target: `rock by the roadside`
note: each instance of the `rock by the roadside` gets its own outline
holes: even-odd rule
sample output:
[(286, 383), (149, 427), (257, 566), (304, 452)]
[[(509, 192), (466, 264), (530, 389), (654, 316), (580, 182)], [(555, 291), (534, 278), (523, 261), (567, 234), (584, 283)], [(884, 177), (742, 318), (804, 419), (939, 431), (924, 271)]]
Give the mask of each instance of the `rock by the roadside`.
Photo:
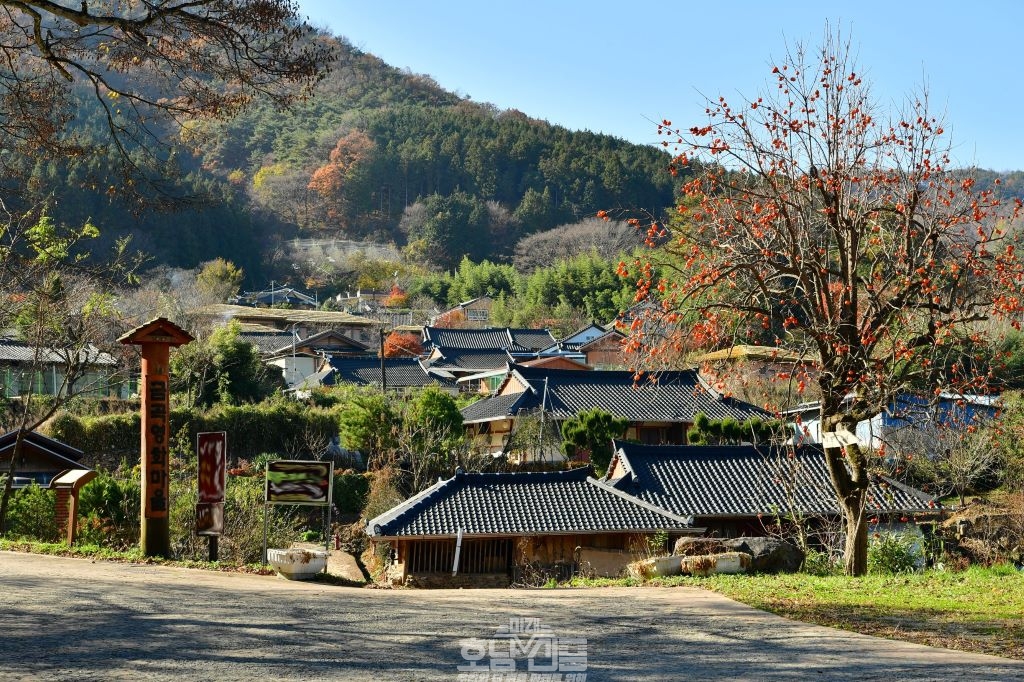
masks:
[(698, 556), (722, 553), (728, 551), (719, 538), (712, 538), (685, 536), (678, 539), (674, 546), (673, 555), (680, 556)]
[(752, 559), (751, 569), (756, 572), (769, 573), (789, 573), (798, 571), (804, 559), (804, 553), (796, 546), (782, 539), (763, 537), (744, 537), (724, 540), (720, 542), (730, 551), (743, 552), (751, 555)]

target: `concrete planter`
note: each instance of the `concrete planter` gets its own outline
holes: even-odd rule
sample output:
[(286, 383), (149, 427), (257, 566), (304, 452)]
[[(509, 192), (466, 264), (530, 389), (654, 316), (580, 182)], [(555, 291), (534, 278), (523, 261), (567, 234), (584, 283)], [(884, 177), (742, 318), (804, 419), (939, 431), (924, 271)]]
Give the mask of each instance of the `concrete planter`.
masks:
[(630, 564), (627, 569), (629, 576), (645, 580), (655, 577), (662, 577), (666, 576), (679, 575), (681, 571), (680, 564), (680, 557), (674, 556), (660, 557), (643, 560)]
[(323, 550), (294, 549), (267, 549), (267, 561), (279, 575), (291, 580), (307, 580), (326, 570), (328, 553)]
[(728, 552), (719, 554), (685, 557), (681, 558), (681, 572), (686, 575), (705, 576), (716, 573), (739, 573), (744, 572), (750, 567), (751, 561), (750, 555), (739, 552)]

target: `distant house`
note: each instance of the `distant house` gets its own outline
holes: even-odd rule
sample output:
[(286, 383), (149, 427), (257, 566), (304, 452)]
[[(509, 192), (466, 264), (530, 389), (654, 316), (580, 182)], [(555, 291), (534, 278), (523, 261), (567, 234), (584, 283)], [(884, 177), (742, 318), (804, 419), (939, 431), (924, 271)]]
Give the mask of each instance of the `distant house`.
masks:
[[(320, 385), (330, 385), (349, 383), (357, 385), (381, 387), (382, 382), (381, 359), (377, 357), (355, 357), (331, 356), (322, 368)], [(452, 381), (443, 375), (434, 372), (417, 358), (403, 357), (399, 358), (385, 358), (384, 367), (386, 374), (386, 389), (397, 390), (435, 385), (450, 393), (455, 393), (457, 389)]]
[(623, 354), (625, 335), (613, 327), (607, 328), (592, 321), (590, 324), (558, 341), (552, 346), (542, 349), (539, 353), (540, 357), (553, 356), (562, 356), (576, 359), (596, 369), (624, 369), (625, 361)]
[(453, 329), (428, 326), (423, 329), (423, 344), (428, 353), (426, 361), (432, 369), (445, 371), (455, 378), (502, 370), (510, 363), (537, 358), (541, 349), (555, 344), (555, 340), (547, 330), (515, 328)]
[(644, 502), (593, 478), (589, 468), (568, 471), (535, 473), (457, 473), (368, 522), (366, 531), (373, 541), (388, 542), (393, 549), (388, 575), (393, 583), (432, 587), (504, 587), (530, 567), (568, 575), (583, 569), (598, 575), (617, 575), (636, 557), (636, 548), (646, 546), (645, 537), (661, 531), (676, 536), (702, 533), (685, 518)]
[(697, 365), (708, 381), (733, 394), (756, 403), (787, 404), (791, 395), (795, 394), (797, 383), (802, 381), (812, 396), (817, 390), (817, 354), (810, 356), (778, 347), (746, 345), (735, 345), (728, 348), (706, 353), (696, 359)]
[(339, 332), (330, 330), (315, 334), (304, 339), (298, 339), (296, 335), (286, 343), (275, 348), (268, 353), (266, 363), (280, 368), (289, 388), (294, 388), (323, 368), (326, 356), (368, 358), (376, 358), (376, 355), (370, 347), (352, 339)]
[(225, 304), (215, 304), (202, 307), (198, 312), (200, 317), (223, 324), (232, 319), (243, 325), (257, 325), (265, 330), (268, 328), (289, 334), (294, 330), (302, 339), (325, 331), (332, 331), (340, 333), (353, 340), (375, 349), (379, 347), (379, 332), (380, 324), (376, 321), (365, 317), (337, 311), (264, 308)]
[[(765, 526), (776, 518), (794, 515), (817, 522), (838, 520), (840, 513), (821, 448), (816, 446), (799, 447), (794, 450), (783, 446), (653, 446), (616, 442), (614, 455), (604, 481), (619, 490), (678, 515), (693, 516), (694, 523), (721, 537), (757, 536), (765, 534)], [(934, 497), (885, 477), (872, 477), (866, 501), (867, 513), (881, 521), (914, 517), (933, 518), (941, 509)]]
[(340, 294), (335, 298), (335, 303), (343, 309), (350, 310), (361, 313), (374, 312), (379, 310), (387, 299), (391, 296), (391, 290), (387, 289), (375, 289), (370, 288), (357, 290), (354, 295), (350, 292), (346, 292), (344, 296)]
[[(511, 357), (505, 367), (497, 370), (489, 370), (479, 373), (460, 377), (456, 381), (461, 392), (480, 393), (484, 395), (490, 395), (497, 391), (501, 386), (511, 370), (513, 364)], [(556, 355), (527, 360), (522, 360), (517, 363), (527, 367), (557, 369), (580, 371), (589, 371), (594, 369), (581, 361), (567, 355)]]
[[(96, 397), (113, 397), (125, 399), (131, 396), (133, 385), (117, 376), (117, 360), (111, 355), (91, 345), (85, 347), (78, 358), (70, 357), (67, 352), (54, 349), (37, 349), (21, 341), (8, 338), (0, 338), (0, 396), (12, 398), (31, 393), (38, 395), (88, 395)], [(65, 380), (69, 362), (82, 363), (84, 371), (71, 382)]]
[[(998, 410), (998, 396), (964, 394), (942, 392), (931, 400), (908, 394), (901, 396), (869, 419), (859, 422), (854, 435), (861, 446), (878, 449), (884, 445), (891, 446), (900, 435), (910, 431), (916, 431), (927, 436), (942, 428), (965, 429), (970, 426), (995, 417)], [(820, 403), (811, 401), (783, 411), (783, 415), (799, 424), (794, 426), (795, 439), (797, 443), (818, 444), (823, 442), (820, 419)]]
[[(625, 438), (645, 443), (685, 443), (686, 433), (697, 415), (702, 413), (712, 419), (735, 418), (740, 421), (753, 417), (766, 418), (767, 413), (753, 405), (720, 394), (704, 382), (695, 370), (661, 372), (647, 380), (637, 381), (633, 371), (577, 371), (515, 365), (503, 384), (494, 395), (472, 404), (462, 410), (465, 425), (475, 447), (482, 451), (497, 454), (503, 452), (519, 417), (525, 414), (543, 415), (555, 422), (562, 422), (585, 410), (599, 408), (630, 422)], [(561, 458), (561, 453), (544, 453), (545, 458)]]
[(578, 351), (583, 354), (587, 364), (598, 369), (613, 369), (622, 368), (625, 364), (624, 347), (626, 336), (621, 332), (615, 329), (611, 329), (603, 334), (594, 338), (579, 344)]
[(234, 299), (238, 304), (261, 307), (269, 307), (285, 305), (298, 308), (309, 308), (314, 309), (318, 307), (318, 302), (316, 298), (291, 287), (284, 286), (272, 287), (268, 289), (259, 291), (245, 292)]
[(490, 314), (494, 302), (491, 297), (485, 295), (461, 303), (437, 315), (433, 320), (450, 319), (458, 315), (464, 316), (464, 328), (485, 328), (490, 326)]

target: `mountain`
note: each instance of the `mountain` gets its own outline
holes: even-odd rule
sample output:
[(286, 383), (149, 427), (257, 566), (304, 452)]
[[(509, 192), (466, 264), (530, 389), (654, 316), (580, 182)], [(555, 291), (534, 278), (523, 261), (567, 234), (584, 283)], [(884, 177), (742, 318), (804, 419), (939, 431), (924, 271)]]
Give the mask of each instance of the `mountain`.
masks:
[[(108, 241), (130, 233), (135, 245), (153, 256), (152, 263), (189, 267), (221, 255), (243, 266), (254, 282), (290, 273), (274, 272), (274, 256), (283, 240), (298, 237), (341, 238), (412, 246), (410, 252), (441, 265), (456, 263), (463, 257), (500, 259), (509, 256), (516, 241), (526, 235), (591, 216), (601, 209), (643, 209), (657, 214), (672, 203), (673, 191), (666, 152), (585, 131), (570, 131), (514, 110), (504, 111), (448, 93), (428, 77), (398, 70), (338, 38), (322, 35), (317, 38), (333, 44), (339, 58), (311, 97), (285, 112), (259, 101), (231, 121), (190, 121), (171, 133), (177, 141), (150, 171), (141, 162), (135, 173), (161, 179), (148, 183), (141, 177), (131, 193), (122, 183), (122, 159), (113, 153), (50, 161), (23, 159), (25, 174), (34, 196), (46, 199), (51, 215), (71, 225), (91, 218)], [(87, 140), (103, 128), (99, 110), (84, 91), (75, 125), (77, 134)]]

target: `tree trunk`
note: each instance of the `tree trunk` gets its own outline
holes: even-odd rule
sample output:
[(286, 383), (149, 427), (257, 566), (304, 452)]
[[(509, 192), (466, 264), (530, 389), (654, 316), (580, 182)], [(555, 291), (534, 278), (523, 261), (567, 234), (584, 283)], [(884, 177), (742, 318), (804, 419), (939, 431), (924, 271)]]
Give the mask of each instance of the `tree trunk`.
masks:
[(868, 523), (861, 504), (859, 510), (847, 509), (843, 504), (846, 533), (844, 552), (844, 572), (849, 576), (860, 576), (867, 574)]
[[(858, 576), (867, 574), (867, 550), (868, 540), (865, 504), (869, 484), (867, 458), (859, 444), (851, 444), (841, 447), (834, 443), (824, 446), (825, 459), (836, 498), (843, 516), (846, 537), (844, 548), (844, 570), (847, 575)], [(824, 436), (841, 430), (850, 433), (854, 432), (856, 423), (849, 414), (827, 413), (823, 410), (821, 422)]]

